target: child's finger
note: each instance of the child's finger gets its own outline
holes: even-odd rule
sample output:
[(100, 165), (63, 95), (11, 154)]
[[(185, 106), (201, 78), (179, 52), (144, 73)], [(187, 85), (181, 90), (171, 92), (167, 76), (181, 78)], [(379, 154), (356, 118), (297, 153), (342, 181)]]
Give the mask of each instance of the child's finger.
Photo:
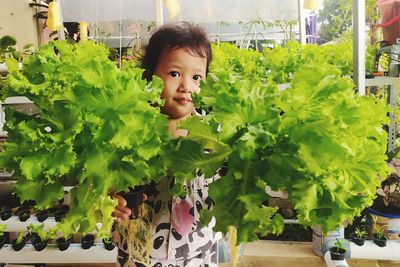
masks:
[(118, 218), (123, 220), (129, 218), (129, 217), (131, 214), (131, 210), (125, 207), (120, 207), (118, 205), (112, 214), (113, 217)]
[(126, 200), (121, 196), (117, 194), (116, 194), (112, 197), (118, 200), (118, 206), (123, 206), (124, 208), (127, 204)]

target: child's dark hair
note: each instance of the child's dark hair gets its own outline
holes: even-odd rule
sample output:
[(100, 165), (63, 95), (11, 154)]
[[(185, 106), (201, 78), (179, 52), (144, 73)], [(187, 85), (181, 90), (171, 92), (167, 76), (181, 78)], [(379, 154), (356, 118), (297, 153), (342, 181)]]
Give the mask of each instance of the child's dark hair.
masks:
[(169, 24), (159, 27), (152, 35), (147, 46), (146, 45), (144, 54), (140, 61), (140, 67), (144, 69), (143, 78), (150, 82), (155, 71), (162, 53), (167, 49), (176, 49), (183, 48), (188, 49), (188, 51), (196, 55), (207, 59), (206, 73), (208, 73), (209, 64), (212, 58), (211, 47), (207, 33), (202, 28), (188, 23), (185, 22), (177, 24)]

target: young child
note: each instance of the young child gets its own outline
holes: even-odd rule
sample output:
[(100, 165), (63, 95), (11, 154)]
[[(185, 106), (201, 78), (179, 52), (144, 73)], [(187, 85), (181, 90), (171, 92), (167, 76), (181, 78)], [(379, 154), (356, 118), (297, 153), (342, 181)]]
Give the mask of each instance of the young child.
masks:
[[(212, 228), (215, 224), (214, 220), (207, 226), (201, 225), (199, 221), (199, 211), (204, 208), (211, 208), (211, 200), (208, 196), (208, 183), (203, 175), (198, 175), (195, 179), (185, 183), (184, 189), (187, 193), (186, 198), (171, 197), (168, 190), (174, 182), (174, 177), (167, 177), (155, 187), (157, 192), (154, 196), (154, 209), (152, 221), (154, 232), (152, 240), (151, 262), (150, 266), (160, 267), (201, 266), (217, 266), (218, 257), (217, 252), (217, 241), (222, 235), (213, 233)], [(154, 74), (162, 79), (164, 87), (161, 97), (166, 102), (160, 111), (169, 116), (168, 127), (173, 136), (186, 136), (188, 132), (182, 129), (177, 129), (177, 122), (181, 121), (195, 113), (192, 101), (192, 94), (199, 91), (200, 81), (206, 77), (211, 59), (211, 47), (206, 33), (200, 28), (187, 23), (166, 25), (159, 28), (152, 35), (141, 60), (141, 67), (145, 69), (144, 78), (150, 81)], [(116, 196), (118, 200), (118, 205), (113, 215), (119, 220), (128, 218), (131, 212), (126, 206), (126, 202), (121, 196)], [(129, 262), (127, 252), (120, 246), (117, 263), (121, 266), (143, 266), (133, 262)]]

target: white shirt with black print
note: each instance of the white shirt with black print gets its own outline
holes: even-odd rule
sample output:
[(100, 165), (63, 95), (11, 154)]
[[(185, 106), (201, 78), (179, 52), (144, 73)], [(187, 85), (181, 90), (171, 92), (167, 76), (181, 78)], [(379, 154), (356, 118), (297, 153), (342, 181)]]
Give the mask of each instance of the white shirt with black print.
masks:
[[(222, 237), (221, 233), (213, 233), (212, 228), (215, 224), (215, 220), (213, 217), (210, 223), (206, 226), (201, 225), (199, 215), (200, 209), (211, 209), (212, 205), (212, 201), (208, 194), (208, 183), (217, 178), (205, 179), (203, 174), (199, 174), (195, 179), (185, 182), (184, 187), (186, 195), (183, 199), (179, 197), (171, 197), (169, 190), (175, 181), (173, 177), (165, 177), (156, 187), (156, 192), (154, 196), (154, 208), (152, 221), (153, 227), (151, 259), (151, 267), (179, 267), (187, 266), (200, 267), (198, 266), (211, 267), (218, 266), (218, 254), (217, 241)], [(173, 226), (177, 224), (174, 212), (180, 208), (181, 203), (185, 203), (186, 207), (185, 212), (189, 212), (193, 219), (187, 234), (180, 234), (178, 230)], [(143, 266), (132, 262), (128, 262), (127, 257), (124, 257), (123, 244), (119, 244), (120, 252), (118, 261), (120, 266)], [(186, 205), (191, 205), (189, 210)]]

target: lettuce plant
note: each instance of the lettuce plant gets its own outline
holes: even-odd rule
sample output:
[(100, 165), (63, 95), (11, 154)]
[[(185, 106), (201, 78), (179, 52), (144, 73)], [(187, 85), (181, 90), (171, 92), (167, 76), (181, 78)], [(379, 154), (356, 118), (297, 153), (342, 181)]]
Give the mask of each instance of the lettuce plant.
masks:
[(300, 223), (306, 226), (320, 225), (325, 232), (333, 230), (360, 213), (364, 208), (370, 206), (375, 195), (376, 187), (380, 185), (379, 175), (384, 178), (388, 172), (386, 161), (387, 134), (383, 127), (389, 121), (386, 115), (390, 110), (384, 101), (373, 96), (360, 96), (355, 93), (351, 79), (342, 75), (339, 69), (329, 64), (318, 62), (318, 64), (305, 65), (294, 74), (290, 88), (279, 94), (275, 84), (271, 80), (263, 81), (220, 69), (214, 69), (203, 86), (200, 96), (196, 97), (197, 103), (203, 107), (211, 107), (208, 115), (201, 119), (192, 118), (182, 124), (190, 130), (188, 137), (181, 140), (180, 158), (184, 152), (185, 166), (174, 166), (176, 173), (184, 177), (184, 173), (195, 167), (210, 175), (225, 159), (228, 163), (228, 172), (226, 176), (209, 185), (209, 193), (215, 204), (211, 211), (203, 211), (202, 218), (205, 223), (214, 215), (217, 222), (215, 230), (226, 232), (229, 226), (237, 227), (238, 243), (257, 240), (257, 233), (265, 234), (269, 232), (278, 233), (283, 230), (283, 219), (277, 212), (276, 208), (262, 206), (269, 198), (265, 191), (265, 186), (269, 186), (274, 190), (285, 190), (294, 206)]
[(38, 52), (24, 60), (22, 71), (18, 71), (16, 64), (8, 63), (9, 73), (2, 94), (2, 98), (21, 95), (28, 97), (41, 110), (39, 114), (33, 115), (24, 114), (12, 109), (6, 109), (8, 138), (0, 155), (2, 165), (18, 178), (14, 188), (22, 200), (35, 199), (39, 209), (48, 208), (64, 195), (63, 185), (71, 185), (71, 205), (69, 214), (58, 227), (61, 232), (67, 236), (76, 231), (87, 233), (96, 229), (96, 222), (103, 222), (100, 232), (109, 233), (113, 219), (111, 215), (116, 202), (107, 195), (112, 191), (127, 191), (129, 187), (147, 184), (162, 177), (166, 172), (165, 156), (170, 137), (167, 127), (167, 117), (159, 112), (158, 106), (162, 104), (160, 97), (163, 82), (156, 78), (149, 84), (141, 79), (142, 70), (128, 67), (119, 69), (108, 58), (107, 48), (89, 41), (73, 45), (63, 41), (50, 43), (42, 47)]

